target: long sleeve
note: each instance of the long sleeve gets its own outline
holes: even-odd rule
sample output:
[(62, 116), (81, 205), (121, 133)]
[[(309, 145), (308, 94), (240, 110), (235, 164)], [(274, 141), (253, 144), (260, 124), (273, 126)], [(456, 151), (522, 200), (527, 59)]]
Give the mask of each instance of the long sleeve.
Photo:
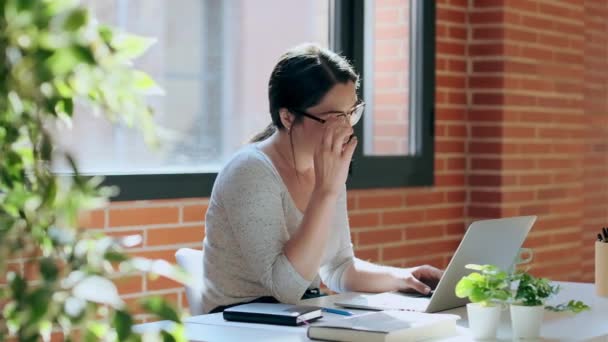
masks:
[(351, 241), (347, 210), (346, 188), (345, 186), (338, 200), (336, 208), (337, 212), (337, 218), (334, 222), (335, 226), (331, 228), (339, 230), (336, 235), (338, 238), (335, 255), (329, 259), (327, 263), (323, 264), (320, 269), (320, 276), (327, 287), (336, 292), (345, 292), (344, 281), (344, 274), (348, 267), (354, 263), (354, 254)]
[(310, 284), (296, 271), (283, 252), (283, 248), (289, 237), (286, 225), (281, 194), (281, 184), (276, 175), (261, 160), (248, 157), (245, 162), (235, 163), (228, 173), (223, 175), (221, 199), (221, 204), (225, 211), (232, 234), (236, 240), (244, 261), (253, 274), (259, 277), (259, 282), (278, 300), (285, 303), (293, 303), (299, 300)]

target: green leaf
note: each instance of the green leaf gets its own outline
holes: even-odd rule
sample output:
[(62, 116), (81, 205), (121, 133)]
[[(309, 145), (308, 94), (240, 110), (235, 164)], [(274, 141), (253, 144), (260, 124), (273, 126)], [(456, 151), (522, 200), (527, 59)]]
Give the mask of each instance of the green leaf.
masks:
[(118, 251), (108, 250), (104, 255), (105, 260), (106, 260), (110, 262), (121, 262), (125, 261), (129, 259), (129, 256), (124, 253), (122, 253)]
[(51, 300), (52, 294), (49, 287), (41, 287), (36, 289), (31, 293), (27, 296), (27, 300), (31, 307), (31, 314), (29, 319), (33, 322), (37, 322), (46, 314), (49, 307), (49, 303)]
[(117, 50), (116, 55), (120, 58), (131, 60), (136, 58), (140, 56), (152, 45), (156, 42), (156, 40), (126, 33), (122, 33), (116, 36), (115, 36), (111, 44), (113, 48)]
[(24, 300), (27, 288), (27, 284), (24, 278), (20, 275), (13, 272), (9, 274), (10, 287), (12, 292), (12, 297), (18, 301), (22, 301)]
[(134, 85), (136, 89), (143, 92), (148, 91), (154, 89), (159, 89), (158, 85), (156, 83), (149, 75), (144, 72), (140, 71), (135, 71), (134, 74)]
[(59, 273), (59, 269), (55, 262), (52, 258), (48, 257), (46, 257), (41, 259), (39, 263), (40, 269), (41, 274), (44, 280), (48, 282), (52, 282), (56, 280)]
[(58, 101), (57, 102), (54, 109), (57, 114), (59, 115), (64, 114), (70, 117), (73, 115), (73, 100), (70, 98), (66, 98)]
[(180, 322), (179, 317), (174, 309), (161, 297), (157, 296), (154, 296), (149, 298), (145, 298), (141, 303), (142, 308), (153, 314), (157, 315), (160, 319), (165, 320), (169, 320), (175, 322)]
[(77, 8), (72, 10), (66, 19), (64, 23), (64, 29), (71, 31), (76, 31), (86, 25), (88, 21), (88, 11), (84, 8)]
[(103, 41), (107, 44), (111, 44), (114, 34), (113, 30), (109, 27), (105, 25), (99, 25), (98, 28), (98, 32)]
[(455, 293), (457, 297), (462, 298), (468, 297), (471, 292), (472, 287), (473, 283), (470, 279), (466, 278), (462, 278), (457, 284), (455, 288)]
[(113, 320), (113, 325), (116, 329), (119, 341), (123, 341), (127, 339), (132, 333), (133, 319), (127, 311), (119, 310), (115, 312)]
[(54, 74), (58, 76), (64, 75), (72, 71), (80, 64), (93, 64), (95, 60), (92, 53), (89, 49), (75, 45), (73, 46), (56, 50), (45, 62), (46, 67)]

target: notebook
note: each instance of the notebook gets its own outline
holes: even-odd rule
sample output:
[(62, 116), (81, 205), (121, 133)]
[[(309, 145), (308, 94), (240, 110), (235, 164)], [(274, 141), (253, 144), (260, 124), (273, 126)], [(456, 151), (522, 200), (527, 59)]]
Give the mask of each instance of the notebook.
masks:
[(249, 304), (244, 304), (231, 307), (223, 311), (223, 318), (228, 321), (233, 321), (255, 323), (285, 325), (295, 326), (316, 320), (322, 317), (322, 307), (284, 304), (258, 303), (251, 303)]
[(330, 341), (363, 341), (368, 342), (413, 341), (457, 335), (456, 322), (460, 317), (456, 315), (446, 314), (429, 314), (405, 311), (383, 311), (381, 312), (372, 312), (347, 318), (309, 326), (307, 333), (308, 338)]

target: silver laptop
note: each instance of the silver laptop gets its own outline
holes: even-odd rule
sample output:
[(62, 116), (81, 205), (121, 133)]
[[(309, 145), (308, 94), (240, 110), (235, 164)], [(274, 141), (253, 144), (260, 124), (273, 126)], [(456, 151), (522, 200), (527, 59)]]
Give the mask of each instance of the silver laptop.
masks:
[(521, 247), (528, 233), (536, 220), (536, 216), (517, 217), (478, 221), (471, 224), (430, 298), (417, 294), (408, 294), (400, 292), (389, 292), (380, 294), (362, 295), (336, 302), (336, 305), (358, 309), (377, 310), (408, 310), (431, 313), (451, 309), (465, 305), (469, 299), (455, 297), (455, 286), (462, 277), (472, 272), (464, 267), (468, 264), (493, 264), (505, 270), (511, 269), (519, 253)]

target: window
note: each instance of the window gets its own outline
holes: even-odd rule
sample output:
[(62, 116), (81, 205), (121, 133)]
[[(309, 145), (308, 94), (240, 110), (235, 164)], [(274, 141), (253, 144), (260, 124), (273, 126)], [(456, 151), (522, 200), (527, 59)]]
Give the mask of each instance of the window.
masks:
[(270, 122), (267, 100), (267, 80), (278, 56), (289, 47), (305, 41), (316, 41), (347, 56), (362, 75), (361, 95), (368, 104), (363, 123), (355, 127), (361, 143), (355, 154), (353, 174), (349, 181), (349, 188), (390, 187), (433, 184), (434, 16), (434, 1), (346, 0), (84, 0), (101, 20), (138, 34), (155, 37), (157, 42), (136, 64), (153, 76), (165, 91), (165, 96), (150, 98), (158, 123), (171, 131), (159, 152), (150, 152), (134, 129), (110, 124), (80, 109), (76, 114), (73, 132), (61, 131), (58, 135), (66, 148), (71, 148), (84, 173), (107, 175), (106, 183), (121, 187), (120, 200), (170, 198), (208, 196), (218, 171), (227, 159), (252, 136)]
[(216, 173), (233, 153), (270, 122), (268, 111), (267, 86), (268, 78), (279, 55), (293, 45), (306, 41), (315, 41), (327, 47), (329, 36), (329, 0), (300, 1), (296, 0), (88, 0), (84, 2), (93, 10), (100, 21), (107, 22), (131, 32), (156, 39), (156, 43), (137, 62), (137, 66), (152, 75), (164, 90), (165, 95), (150, 98), (158, 125), (167, 130), (160, 151), (150, 151), (136, 129), (110, 124), (101, 118), (81, 110), (76, 115), (73, 131), (64, 130), (59, 135), (64, 147), (73, 152), (83, 173), (108, 175)]
[(417, 0), (403, 1), (381, 0), (336, 0), (336, 14), (340, 19), (336, 50), (341, 50), (354, 61), (355, 67), (362, 75), (362, 95), (368, 105), (364, 118), (364, 124), (355, 128), (356, 134), (362, 138), (363, 147), (355, 151), (353, 173), (349, 179), (349, 188), (371, 188), (433, 185), (433, 176), (434, 101), (434, 44), (434, 1)]

